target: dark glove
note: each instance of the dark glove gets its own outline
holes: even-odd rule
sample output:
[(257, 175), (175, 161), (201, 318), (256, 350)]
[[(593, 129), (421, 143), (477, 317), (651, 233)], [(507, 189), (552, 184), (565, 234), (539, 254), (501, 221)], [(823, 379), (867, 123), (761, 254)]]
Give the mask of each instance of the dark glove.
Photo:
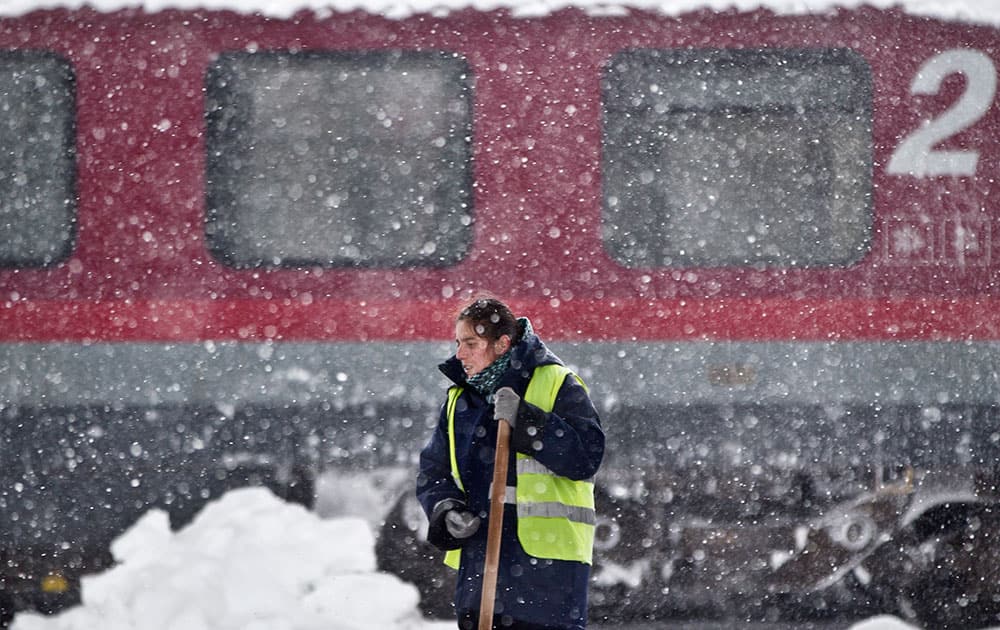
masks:
[(445, 513), (445, 523), (447, 531), (456, 539), (465, 539), (470, 537), (478, 530), (481, 519), (469, 511), (453, 509)]
[(510, 387), (505, 387), (498, 390), (494, 396), (494, 418), (497, 420), (505, 420), (512, 428), (516, 426), (519, 407), (521, 399)]
[[(464, 501), (457, 499), (445, 499), (436, 504), (429, 518), (429, 527), (427, 537), (428, 542), (443, 550), (448, 550), (460, 548), (468, 537), (475, 533), (478, 528), (480, 519), (469, 511)], [(466, 532), (465, 536), (457, 535)], [(456, 521), (458, 527), (451, 521)], [(468, 514), (468, 518), (461, 516)], [(468, 529), (463, 529), (462, 525)], [(453, 533), (453, 528), (457, 533)]]

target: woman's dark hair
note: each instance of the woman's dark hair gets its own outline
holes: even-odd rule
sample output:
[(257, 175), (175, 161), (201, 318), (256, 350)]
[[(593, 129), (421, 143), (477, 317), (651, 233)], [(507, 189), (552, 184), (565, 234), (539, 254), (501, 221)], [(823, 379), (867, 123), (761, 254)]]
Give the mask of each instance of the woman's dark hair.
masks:
[(477, 298), (461, 310), (456, 319), (469, 322), (476, 334), (490, 341), (495, 341), (505, 334), (510, 338), (512, 344), (516, 344), (519, 340), (519, 327), (516, 319), (509, 307), (498, 299), (488, 296)]

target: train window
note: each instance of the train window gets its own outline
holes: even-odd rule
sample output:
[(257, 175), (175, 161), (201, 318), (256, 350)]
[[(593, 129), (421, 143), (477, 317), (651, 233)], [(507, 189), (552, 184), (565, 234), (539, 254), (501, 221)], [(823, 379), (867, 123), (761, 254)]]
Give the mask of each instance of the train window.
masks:
[(75, 165), (75, 81), (70, 65), (65, 59), (44, 51), (0, 51), (0, 265), (7, 267), (43, 267), (57, 263), (68, 255), (72, 248), (75, 231), (76, 200)]
[(622, 51), (611, 60), (604, 77), (603, 181), (603, 230), (606, 249), (618, 261), (629, 267), (710, 267), (743, 266), (803, 267), (846, 266), (858, 261), (869, 249), (873, 224), (871, 202), (872, 142), (870, 70), (852, 50), (641, 50)]
[(206, 79), (207, 169), (207, 238), (214, 255), (234, 267), (358, 266), (363, 267), (442, 266), (460, 261), (471, 242), (471, 76), (465, 59), (443, 52), (371, 51), (367, 52), (242, 52), (221, 54), (209, 68)]

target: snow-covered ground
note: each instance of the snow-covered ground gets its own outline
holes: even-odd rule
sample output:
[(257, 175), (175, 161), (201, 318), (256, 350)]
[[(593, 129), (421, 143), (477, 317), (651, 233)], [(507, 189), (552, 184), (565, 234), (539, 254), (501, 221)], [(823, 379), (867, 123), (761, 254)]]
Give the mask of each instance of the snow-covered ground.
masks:
[[(119, 565), (104, 573), (85, 578), (82, 585), (83, 604), (52, 617), (23, 613), (16, 617), (11, 630), (397, 630), (440, 630), (454, 628), (454, 622), (427, 621), (418, 614), (418, 590), (393, 576), (376, 571), (372, 526), (357, 518), (323, 518), (305, 508), (282, 501), (263, 488), (234, 490), (206, 507), (186, 528), (172, 533), (166, 513), (152, 509), (113, 543), (112, 551)], [(911, 627), (892, 617), (878, 617), (856, 624), (852, 630), (905, 630)]]

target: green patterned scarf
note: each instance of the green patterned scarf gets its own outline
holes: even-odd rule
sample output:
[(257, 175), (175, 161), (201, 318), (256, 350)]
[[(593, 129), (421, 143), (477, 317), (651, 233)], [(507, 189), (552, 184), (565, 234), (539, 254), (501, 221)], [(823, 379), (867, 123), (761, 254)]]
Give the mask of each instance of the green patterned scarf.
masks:
[(480, 372), (468, 378), (466, 382), (487, 399), (487, 402), (492, 403), (493, 395), (497, 388), (499, 381), (510, 365), (511, 355), (511, 350), (508, 350), (491, 364)]
[(510, 349), (498, 358), (489, 366), (480, 372), (468, 378), (466, 382), (487, 399), (488, 404), (493, 402), (493, 396), (497, 390), (500, 379), (507, 370), (511, 361), (511, 354), (515, 345), (534, 332), (528, 318), (518, 318), (519, 334), (517, 340), (513, 340)]

